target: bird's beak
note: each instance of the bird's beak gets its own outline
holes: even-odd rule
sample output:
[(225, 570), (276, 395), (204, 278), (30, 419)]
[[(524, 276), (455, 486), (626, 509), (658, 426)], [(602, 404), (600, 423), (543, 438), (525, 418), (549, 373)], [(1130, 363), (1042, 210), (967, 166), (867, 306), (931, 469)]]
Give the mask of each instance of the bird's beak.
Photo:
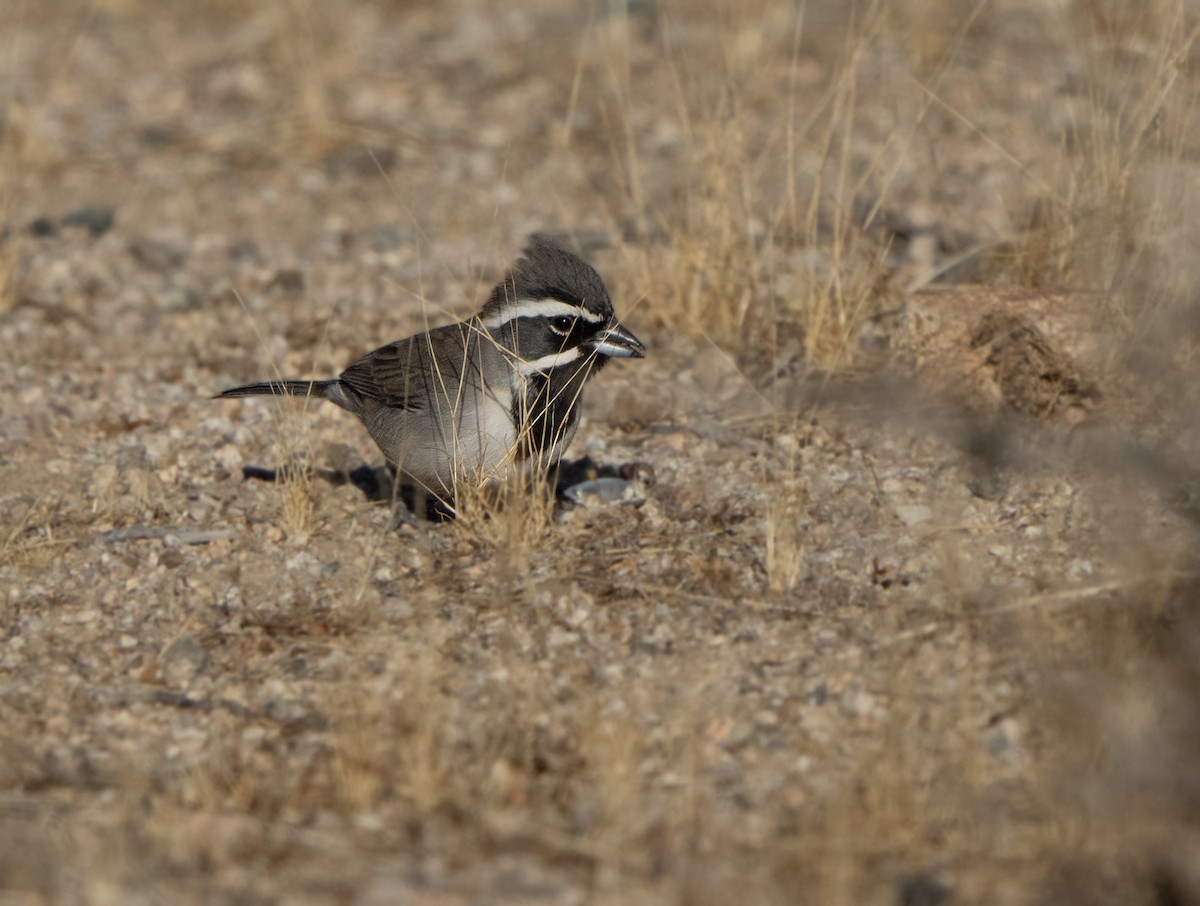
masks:
[(610, 327), (596, 338), (593, 342), (593, 348), (598, 354), (608, 357), (643, 357), (645, 353), (645, 347), (634, 335), (618, 323)]

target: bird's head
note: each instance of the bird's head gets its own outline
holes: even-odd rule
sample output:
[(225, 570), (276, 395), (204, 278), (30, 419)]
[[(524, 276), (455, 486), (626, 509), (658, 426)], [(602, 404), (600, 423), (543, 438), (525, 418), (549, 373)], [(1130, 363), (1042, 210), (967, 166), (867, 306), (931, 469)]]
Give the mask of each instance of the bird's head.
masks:
[(610, 297), (596, 269), (575, 254), (547, 240), (534, 240), (522, 257), (493, 290), (480, 314), (481, 322), (493, 339), (513, 356), (518, 369), (526, 376), (580, 363), (598, 367), (609, 358), (643, 357), (646, 349), (641, 342), (617, 321)]

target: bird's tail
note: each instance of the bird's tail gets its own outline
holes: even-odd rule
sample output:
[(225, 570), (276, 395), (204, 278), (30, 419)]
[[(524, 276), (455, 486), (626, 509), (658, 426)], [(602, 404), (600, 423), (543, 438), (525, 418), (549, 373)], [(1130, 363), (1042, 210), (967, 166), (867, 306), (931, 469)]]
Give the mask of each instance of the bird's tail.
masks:
[(259, 395), (289, 395), (303, 397), (311, 397), (339, 401), (341, 395), (338, 388), (339, 380), (282, 380), (256, 383), (232, 388), (223, 391), (213, 398), (232, 398)]

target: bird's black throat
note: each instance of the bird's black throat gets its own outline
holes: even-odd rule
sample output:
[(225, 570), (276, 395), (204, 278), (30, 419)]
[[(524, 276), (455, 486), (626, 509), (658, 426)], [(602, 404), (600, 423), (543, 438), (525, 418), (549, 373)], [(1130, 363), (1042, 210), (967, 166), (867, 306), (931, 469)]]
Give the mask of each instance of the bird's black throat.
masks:
[(580, 360), (529, 376), (526, 380), (526, 391), (523, 398), (513, 399), (513, 418), (519, 429), (517, 456), (520, 461), (541, 458), (573, 433), (579, 421), (579, 407), (585, 382), (605, 361), (604, 356), (588, 356)]

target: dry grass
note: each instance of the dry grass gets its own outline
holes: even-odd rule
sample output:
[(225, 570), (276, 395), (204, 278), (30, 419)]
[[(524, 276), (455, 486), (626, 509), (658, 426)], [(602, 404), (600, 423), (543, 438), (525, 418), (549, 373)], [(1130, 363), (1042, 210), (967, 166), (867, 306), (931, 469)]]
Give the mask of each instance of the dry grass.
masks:
[[(578, 444), (599, 444), (610, 461), (648, 458), (661, 474), (645, 505), (561, 509), (539, 479), (464, 483), (453, 525), (415, 527), (312, 475), (323, 443), (355, 429), (304, 401), (271, 401), (271, 422), (253, 425), (252, 407), (210, 415), (193, 399), (235, 366), (219, 358), (178, 362), (196, 319), (231, 318), (215, 287), (262, 288), (272, 266), (194, 251), (182, 268), (199, 288), (186, 316), (164, 304), (164, 276), (130, 271), (124, 247), (40, 246), (17, 231), (0, 248), (0, 307), (22, 331), (4, 339), (28, 363), (48, 349), (77, 348), (37, 397), (29, 370), (5, 379), (19, 424), (0, 438), (0, 576), (4, 582), (0, 767), (0, 887), (48, 900), (134, 899), (139, 889), (212, 900), (663, 903), (929, 903), (946, 884), (957, 902), (1189, 903), (1197, 897), (1195, 532), (1193, 220), (1197, 23), (1183, 4), (1071, 3), (1063, 16), (1021, 4), (704, 2), (598, 6), (582, 19), (549, 4), (506, 16), (477, 8), (485, 28), (529, 30), (485, 43), (442, 10), (284, 3), (260, 13), (229, 0), (220, 15), (243, 26), (245, 63), (285, 78), (222, 96), (231, 76), (220, 59), (169, 75), (127, 43), (150, 7), (109, 3), (79, 66), (102, 74), (110, 41), (137, 62), (129, 82), (148, 96), (219, 98), (194, 112), (203, 150), (260, 120), (279, 167), (226, 163), (227, 204), (195, 204), (196, 232), (315, 249), (306, 267), (326, 281), (306, 297), (251, 305), (204, 336), (243, 356), (245, 325), (277, 338), (295, 321), (317, 324), (322, 362), (427, 326), (393, 290), (434, 274), (451, 288), (428, 305), (451, 310), (485, 281), (458, 260), (490, 244), (491, 222), (525, 224), (564, 210), (615, 240), (599, 261), (624, 322), (652, 333), (646, 371), (606, 369)], [(802, 379), (868, 369), (861, 337), (963, 248), (1003, 250), (987, 267), (996, 281), (1096, 292), (1095, 330), (1113, 386), (1135, 396), (1060, 443), (1057, 427), (1002, 421), (1021, 453), (1002, 463), (1006, 490), (984, 501), (963, 490), (953, 433), (982, 430), (972, 415), (947, 430), (890, 397), (880, 417), (797, 403)], [(433, 124), (392, 175), (321, 180), (327, 151), (422, 120)], [(0, 222), (27, 223), (38, 193), (68, 205), (9, 124), (0, 139)], [(381, 217), (376, 195), (417, 212), (446, 259), (412, 266), (406, 246), (370, 248), (337, 223)], [(140, 524), (235, 528), (212, 546), (139, 546), (96, 539), (111, 527)], [(238, 456), (268, 435), (283, 478), (276, 494), (239, 480)], [(69, 278), (59, 313), (13, 311), (15, 280), (55, 292), (58, 259)], [(33, 108), (107, 100), (68, 66)], [(919, 262), (900, 213), (922, 210), (946, 248)], [(122, 152), (154, 165), (186, 170), (193, 145)], [(107, 429), (108, 407), (149, 410), (149, 429)], [(131, 199), (118, 224), (154, 222), (160, 198)], [(68, 332), (93, 305), (97, 353)], [(397, 40), (418, 61), (398, 70), (374, 34)], [(44, 470), (58, 482), (30, 499), (25, 485)], [(66, 815), (78, 846), (45, 830)]]
[(545, 538), (553, 522), (555, 511), (554, 488), (545, 475), (527, 475), (515, 468), (504, 480), (479, 482), (463, 481), (457, 485), (455, 498), (456, 528), (464, 532), (471, 542), (510, 560), (515, 565), (523, 563)]
[[(641, 243), (625, 248), (618, 280), (654, 300), (653, 314), (673, 331), (706, 337), (733, 351), (755, 353), (772, 348), (781, 325), (799, 330), (807, 357), (818, 367), (844, 366), (854, 332), (876, 309), (882, 275), (880, 253), (851, 221), (855, 188), (873, 174), (851, 172), (850, 147), (854, 129), (858, 57), (868, 45), (873, 24), (847, 23), (846, 54), (814, 112), (801, 113), (794, 76), (804, 23), (802, 10), (785, 16), (772, 4), (725, 7), (716, 4), (706, 14), (719, 21), (711, 60), (674, 33), (691, 11), (667, 9), (662, 50), (671, 74), (685, 159), (668, 207), (655, 207), (640, 187), (648, 180), (631, 141), (615, 151), (627, 194), (623, 208), (650, 239), (665, 234), (669, 244)], [(618, 112), (631, 105), (628, 68), (610, 64), (606, 72), (614, 119), (627, 124), (629, 117)], [(781, 106), (788, 114), (767, 124), (745, 111), (777, 88), (782, 78), (789, 80)], [(595, 55), (609, 62), (628, 53), (628, 45), (601, 41)], [(787, 67), (755, 65), (770, 50), (782, 55)]]
[[(642, 187), (649, 178), (628, 133), (631, 99), (628, 13), (614, 12), (615, 23), (596, 31), (594, 58), (603, 61), (605, 125), (625, 139), (612, 150), (622, 192), (620, 210), (646, 238), (670, 237), (665, 248), (651, 241), (624, 248), (617, 280), (654, 300), (653, 314), (677, 333), (702, 335), (741, 355), (775, 354), (782, 334), (801, 336), (804, 356), (814, 369), (838, 370), (854, 365), (856, 337), (863, 324), (896, 301), (889, 283), (888, 245), (872, 232), (878, 217), (889, 204), (895, 176), (911, 162), (910, 149), (984, 4), (976, 4), (959, 20), (942, 21), (929, 11), (897, 23), (894, 9), (883, 3), (866, 4), (839, 24), (841, 31), (821, 37), (840, 49), (816, 98), (810, 85), (799, 86), (807, 7), (771, 4), (712, 4), (702, 7), (716, 45), (697, 46), (677, 35), (697, 12), (691, 6), (665, 7), (662, 52), (670, 77), (684, 160), (665, 208), (648, 200)], [(901, 120), (868, 159), (861, 155), (863, 58), (883, 40), (941, 35), (937, 60), (923, 80), (910, 83)], [(782, 115), (765, 120), (755, 115), (766, 97), (777, 103)], [(918, 52), (927, 61), (934, 50), (923, 44)]]
[(281, 521), (289, 532), (307, 534), (313, 527), (314, 512), (313, 473), (311, 465), (313, 459), (308, 432), (304, 427), (303, 412), (299, 417), (290, 414), (280, 417), (281, 429), (277, 436), (278, 462), (282, 463), (278, 475), (278, 485), (280, 493)]
[[(1179, 188), (1150, 177), (1156, 167), (1180, 162), (1192, 137), (1195, 86), (1179, 78), (1200, 34), (1177, 9), (1169, 17), (1149, 9), (1133, 31), (1145, 43), (1126, 55), (1109, 44), (1112, 34), (1095, 34), (1082, 84), (1063, 110), (1065, 147), (1045, 197), (1035, 201), (1033, 226), (1024, 239), (1024, 255), (1016, 263), (1025, 280), (1069, 282), (1100, 290), (1116, 309), (1122, 309), (1121, 326), (1127, 330), (1160, 301), (1130, 298), (1131, 282), (1145, 289), (1147, 282), (1138, 278), (1158, 249), (1176, 231), (1175, 200), (1169, 196)], [(1161, 292), (1173, 291), (1171, 274), (1158, 274), (1152, 283)]]

